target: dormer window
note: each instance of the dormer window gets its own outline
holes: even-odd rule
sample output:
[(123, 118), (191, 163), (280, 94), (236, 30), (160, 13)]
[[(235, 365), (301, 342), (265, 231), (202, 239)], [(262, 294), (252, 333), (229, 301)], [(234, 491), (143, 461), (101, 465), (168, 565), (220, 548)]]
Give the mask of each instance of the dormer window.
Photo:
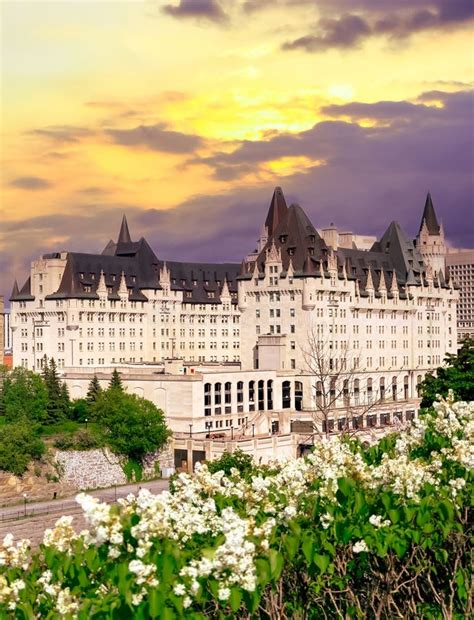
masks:
[(209, 285), (209, 281), (207, 280), (206, 279), (204, 283), (206, 286)]
[(197, 286), (197, 280), (193, 280), (192, 282), (194, 286)]
[(309, 255), (313, 256), (314, 254), (314, 249), (313, 247), (309, 247), (308, 250)]
[(287, 240), (287, 235), (280, 235), (279, 239), (281, 244), (285, 244)]
[(131, 280), (134, 284), (136, 281), (136, 276), (132, 275), (131, 278)]
[(111, 274), (111, 279), (114, 283), (116, 279), (116, 275), (115, 274)]
[(84, 273), (82, 272), (79, 274), (81, 279), (85, 278), (84, 277)]
[(295, 253), (295, 249), (294, 247), (290, 247), (289, 249), (288, 247), (288, 255), (293, 256)]
[(310, 235), (310, 243), (313, 244), (314, 244), (316, 239), (315, 236), (316, 235)]
[(90, 276), (92, 280), (95, 280), (95, 273), (91, 273)]

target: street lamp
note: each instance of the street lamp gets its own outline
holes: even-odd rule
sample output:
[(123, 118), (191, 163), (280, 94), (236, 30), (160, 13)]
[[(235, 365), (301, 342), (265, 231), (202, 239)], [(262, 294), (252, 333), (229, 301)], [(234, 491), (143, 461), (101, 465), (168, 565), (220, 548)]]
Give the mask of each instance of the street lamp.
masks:
[(86, 416), (85, 421), (86, 428), (87, 430), (88, 419)]
[(256, 436), (255, 435), (255, 425), (256, 424), (252, 423), (252, 437)]
[(24, 503), (24, 515), (26, 518), (26, 513), (27, 497), (28, 497), (27, 493), (23, 493)]

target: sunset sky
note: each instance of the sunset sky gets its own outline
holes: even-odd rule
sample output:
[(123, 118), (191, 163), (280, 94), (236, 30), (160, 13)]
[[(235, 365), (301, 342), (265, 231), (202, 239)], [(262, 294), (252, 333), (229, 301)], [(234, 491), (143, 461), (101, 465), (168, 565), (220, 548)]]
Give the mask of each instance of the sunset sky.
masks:
[(62, 250), (101, 251), (110, 238), (116, 238), (123, 212), (128, 216), (132, 237), (146, 236), (160, 259), (237, 261), (254, 248), (275, 185), (281, 185), (289, 202), (299, 202), (318, 228), (334, 222), (338, 228), (379, 236), (394, 218), (414, 237), (428, 189), (451, 244), (473, 248), (473, 0), (164, 0), (30, 2), (7, 0), (1, 1), (2, 55), (0, 293), (9, 295), (15, 276), (23, 285), (30, 261), (42, 253)]

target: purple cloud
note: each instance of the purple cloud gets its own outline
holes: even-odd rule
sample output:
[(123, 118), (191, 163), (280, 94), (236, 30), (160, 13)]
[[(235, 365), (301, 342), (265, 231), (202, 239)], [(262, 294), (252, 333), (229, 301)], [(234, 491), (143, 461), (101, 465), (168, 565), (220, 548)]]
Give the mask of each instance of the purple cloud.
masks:
[(143, 146), (151, 150), (174, 153), (185, 153), (194, 151), (203, 144), (203, 140), (199, 136), (182, 133), (165, 129), (163, 124), (158, 124), (149, 126), (143, 125), (130, 129), (110, 129), (106, 130), (106, 134), (113, 139), (115, 143), (125, 146)]
[(227, 20), (227, 16), (217, 0), (180, 0), (179, 5), (166, 5), (162, 8), (163, 12), (177, 18), (194, 18), (203, 19), (215, 22), (223, 22)]

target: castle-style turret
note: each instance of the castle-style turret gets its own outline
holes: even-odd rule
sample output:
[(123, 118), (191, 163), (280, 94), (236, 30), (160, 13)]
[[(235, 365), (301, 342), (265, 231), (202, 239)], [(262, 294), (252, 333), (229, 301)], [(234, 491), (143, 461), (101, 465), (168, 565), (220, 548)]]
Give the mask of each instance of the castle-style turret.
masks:
[(445, 260), (447, 252), (445, 242), (443, 226), (438, 223), (431, 196), (428, 192), (418, 234), (415, 241), (418, 250), (422, 256), (425, 264), (430, 265), (435, 272), (441, 270), (444, 275), (445, 271)]

